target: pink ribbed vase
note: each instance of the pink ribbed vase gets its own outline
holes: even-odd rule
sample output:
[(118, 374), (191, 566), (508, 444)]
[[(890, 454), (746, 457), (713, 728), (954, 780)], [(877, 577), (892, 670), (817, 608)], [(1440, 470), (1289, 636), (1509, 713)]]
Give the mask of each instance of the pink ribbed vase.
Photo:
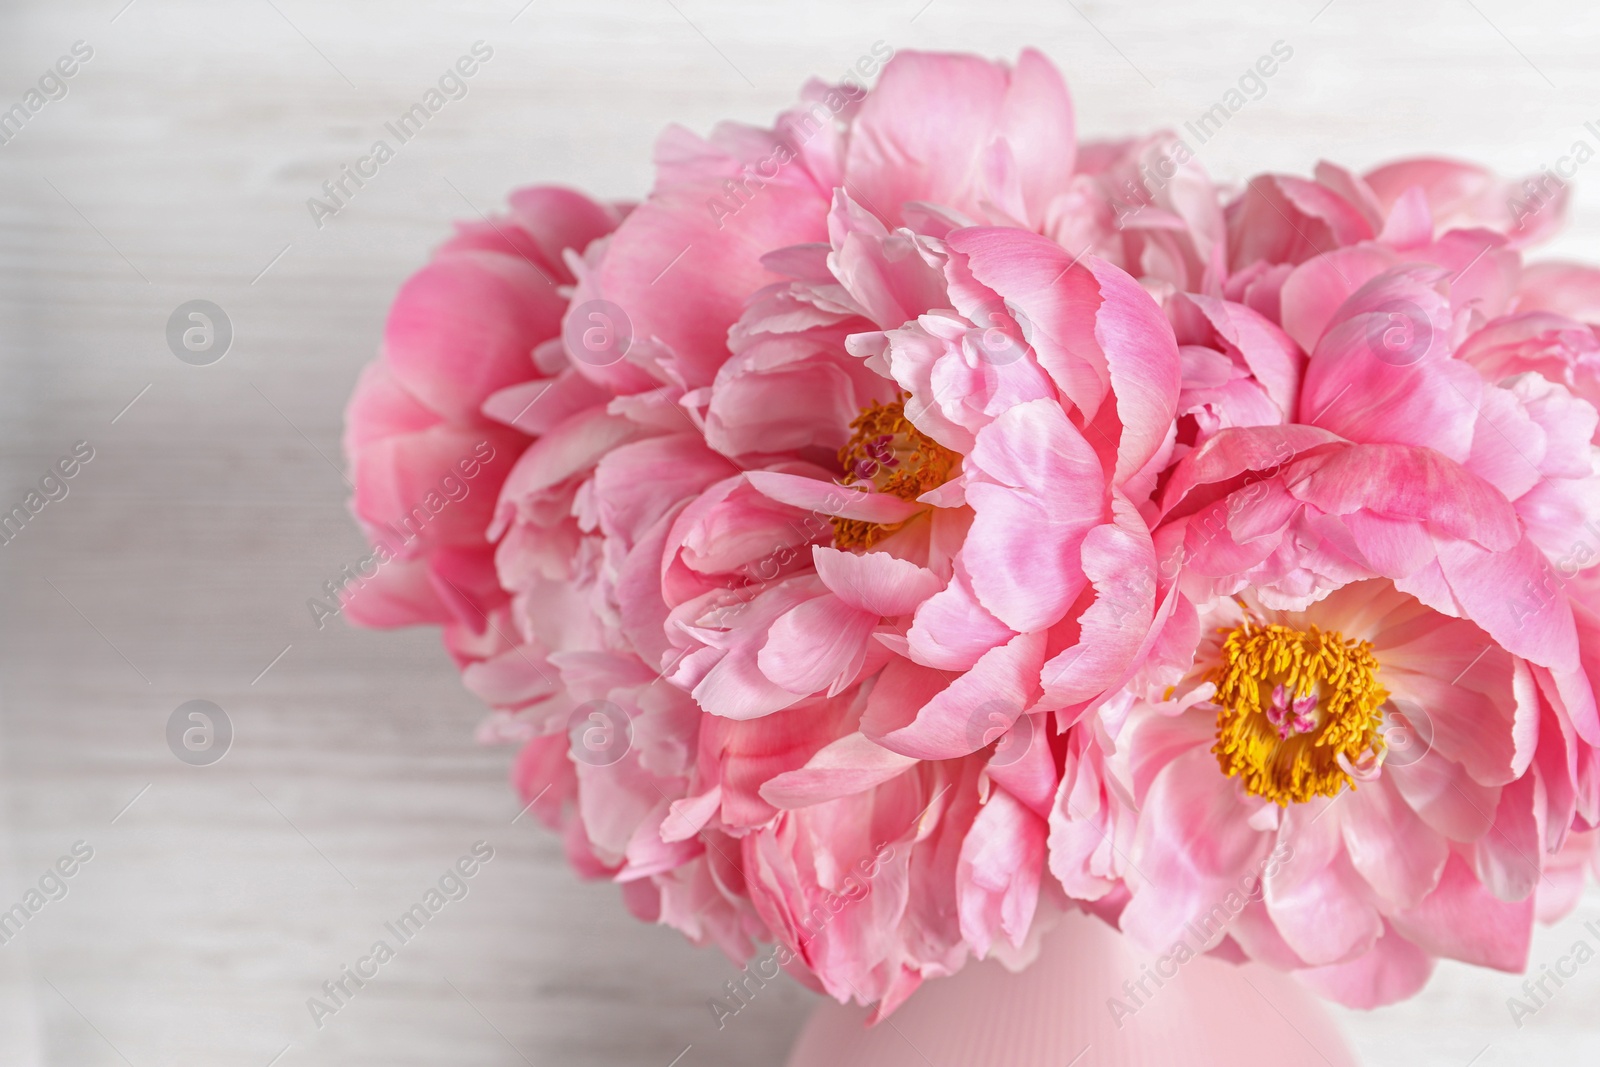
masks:
[[(1254, 965), (1237, 966), (1207, 957), (1192, 958), (1158, 986), (1146, 969), (1156, 961), (1100, 920), (1071, 914), (1046, 936), (1039, 960), (1017, 975), (992, 961), (968, 966), (953, 977), (928, 982), (885, 1022), (867, 1028), (865, 1009), (825, 1001), (812, 1015), (791, 1054), (787, 1067), (1244, 1067), (1355, 1067), (1357, 1061), (1320, 1002), (1291, 977)], [(1145, 991), (1130, 995), (1123, 982), (1143, 978)]]

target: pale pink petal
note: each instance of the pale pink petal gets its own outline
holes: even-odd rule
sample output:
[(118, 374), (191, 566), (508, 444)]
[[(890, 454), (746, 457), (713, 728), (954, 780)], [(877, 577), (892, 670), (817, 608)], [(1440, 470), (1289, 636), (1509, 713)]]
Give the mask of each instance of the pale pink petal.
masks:
[(1521, 971), (1527, 964), (1533, 925), (1534, 900), (1531, 896), (1518, 903), (1497, 900), (1475, 877), (1469, 865), (1458, 855), (1452, 855), (1437, 888), (1419, 906), (1390, 916), (1396, 929), (1428, 953), (1506, 971)]
[(795, 693), (836, 692), (855, 678), (865, 660), (868, 636), (878, 621), (878, 616), (853, 607), (834, 595), (828, 594), (807, 601), (791, 609), (775, 621), (756, 659), (762, 673), (782, 688)]
[[(1009, 78), (1006, 68), (971, 55), (903, 53), (887, 64), (876, 87), (863, 104), (853, 128), (845, 164), (852, 195), (866, 205), (876, 205), (888, 224), (899, 224), (905, 203), (926, 200), (964, 212), (977, 211), (983, 150), (993, 136), (1005, 102)], [(1070, 109), (1061, 115), (1057, 133), (1068, 143), (1073, 132)]]
[[(1035, 700), (1044, 647), (1044, 634), (1021, 634), (982, 656), (970, 671), (956, 677), (918, 708), (913, 719), (895, 727), (870, 704), (862, 720), (862, 731), (889, 749), (922, 759), (949, 759), (976, 751), (993, 741), (990, 731), (996, 714), (1012, 721)], [(886, 676), (878, 681), (880, 686), (888, 683)]]
[(880, 552), (854, 554), (820, 546), (813, 548), (813, 557), (818, 575), (826, 586), (846, 604), (872, 615), (891, 618), (912, 613), (942, 586), (937, 576), (925, 568)]
[(750, 471), (746, 476), (750, 485), (770, 499), (822, 514), (885, 524), (905, 521), (922, 510), (918, 505), (887, 493), (866, 492), (811, 478), (774, 471)]
[(962, 934), (980, 958), (986, 955), (994, 939), (1002, 934), (1015, 946), (1020, 946), (1031, 924), (1037, 903), (1045, 851), (1046, 823), (1002, 789), (996, 789), (980, 810), (963, 843), (957, 871), (957, 888)]
[(915, 758), (896, 753), (877, 744), (861, 733), (852, 733), (820, 749), (803, 768), (776, 775), (760, 787), (761, 796), (777, 807), (788, 809), (803, 807), (870, 789), (908, 770), (919, 762)]
[(1369, 951), (1351, 961), (1297, 972), (1299, 978), (1312, 988), (1333, 1000), (1352, 1008), (1371, 1009), (1409, 998), (1421, 990), (1432, 972), (1435, 961), (1428, 953), (1404, 937), (1392, 926), (1385, 923), (1383, 935)]
[(1449, 850), (1447, 839), (1426, 825), (1411, 809), (1387, 776), (1362, 785), (1341, 798), (1343, 843), (1352, 864), (1382, 901), (1385, 912), (1414, 906), (1437, 885)]
[(1014, 407), (981, 432), (970, 462), (986, 480), (969, 482), (966, 494), (976, 513), (963, 555), (979, 602), (1004, 624), (1019, 632), (1045, 627), (1058, 620), (1086, 582), (1077, 559), (1081, 539), (1107, 508), (1099, 462), (1057, 406), (1041, 400)]

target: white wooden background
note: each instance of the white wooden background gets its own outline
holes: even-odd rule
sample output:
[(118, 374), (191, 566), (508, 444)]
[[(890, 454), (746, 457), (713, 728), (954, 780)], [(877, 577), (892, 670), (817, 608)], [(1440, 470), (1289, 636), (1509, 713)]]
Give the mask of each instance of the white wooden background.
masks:
[[(556, 180), (620, 198), (646, 189), (652, 136), (673, 119), (702, 130), (719, 117), (766, 120), (809, 74), (837, 76), (880, 39), (898, 48), (967, 48), (1004, 57), (1034, 43), (1067, 70), (1088, 136), (1181, 124), (1209, 106), (1277, 39), (1295, 50), (1268, 88), (1201, 151), (1213, 174), (1230, 180), (1267, 167), (1305, 171), (1322, 155), (1362, 167), (1402, 152), (1453, 152), (1522, 171), (1555, 161), (1600, 113), (1600, 8), (1573, 0), (1227, 0), (1114, 4), (1097, 0), (788, 0), (474, 0), (470, 2), (229, 0), (0, 0), (0, 110), (81, 39), (95, 56), (0, 154), (0, 505), (7, 509), (76, 439), (90, 440), (97, 457), (12, 545), (1, 547), (0, 908), (9, 907), (77, 840), (95, 856), (0, 954), (0, 1065), (41, 1065), (450, 1065), (776, 1065), (811, 1001), (794, 985), (769, 990), (719, 1034), (704, 1003), (733, 971), (719, 956), (628, 918), (612, 888), (577, 883), (553, 840), (518, 813), (503, 779), (509, 752), (474, 746), (475, 707), (429, 632), (385, 634), (314, 628), (304, 600), (363, 548), (345, 510), (337, 443), (343, 399), (374, 347), (391, 293), (456, 219), (492, 209), (515, 185)], [(1520, 1031), (1504, 1005), (1520, 980), (1445, 966), (1425, 995), (1399, 1008), (1341, 1016), (1370, 1065), (1569, 1063), (1600, 1053), (1600, 963), (1592, 963)], [(314, 1029), (304, 1002), (480, 838), (497, 851), (464, 900), (449, 907), (339, 1014)], [(495, 56), (450, 105), (319, 232), (304, 202), (480, 38)], [(168, 714), (192, 697), (221, 704), (238, 731), (232, 752), (211, 768), (179, 764), (162, 737)], [(235, 325), (233, 350), (210, 368), (180, 364), (163, 341), (168, 313), (194, 297), (220, 303)], [(1579, 176), (1575, 224), (1558, 251), (1600, 260), (1600, 163)], [(1600, 913), (1594, 893), (1577, 917), (1539, 937), (1533, 959), (1553, 963)]]

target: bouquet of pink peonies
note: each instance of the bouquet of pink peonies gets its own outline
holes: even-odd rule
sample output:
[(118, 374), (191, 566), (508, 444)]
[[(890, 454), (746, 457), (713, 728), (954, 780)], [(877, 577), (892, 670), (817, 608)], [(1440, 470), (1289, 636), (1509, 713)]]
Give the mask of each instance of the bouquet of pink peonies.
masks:
[(1266, 174), (1224, 193), (1173, 134), (1079, 145), (1066, 86), (1049, 61), (1029, 50), (1012, 66), (962, 55), (898, 54), (872, 89), (811, 83), (771, 129), (723, 124), (707, 140), (673, 128), (658, 143), (656, 186), (640, 205), (608, 205), (560, 188), (526, 188), (494, 222), (465, 224), (403, 288), (347, 414), (355, 512), (387, 562), (345, 598), (349, 617), (367, 626), (439, 625), (467, 687), (493, 709), (484, 736), (520, 743), (514, 783), (583, 876), (617, 881), (632, 912), (748, 960), (760, 944), (812, 988), (890, 1013), (922, 982), (989, 955), (1022, 966), (1056, 918), (1085, 909), (1156, 953), (1177, 945), (1292, 972), (1341, 1003), (1371, 1007), (1415, 994), (1441, 956), (1514, 972), (1526, 966), (1532, 925), (1572, 908), (1595, 861), (1600, 805), (1600, 426), (1600, 269), (1523, 262), (1523, 249), (1556, 229), (1564, 204), (1455, 161), (1412, 159), (1359, 175), (1323, 162), (1310, 178)]

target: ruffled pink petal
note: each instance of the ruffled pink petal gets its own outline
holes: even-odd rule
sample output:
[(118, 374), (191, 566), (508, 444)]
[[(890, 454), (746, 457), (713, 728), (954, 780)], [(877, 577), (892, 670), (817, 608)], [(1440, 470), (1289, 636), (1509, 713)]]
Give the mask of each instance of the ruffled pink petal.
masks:
[(385, 360), (377, 359), (367, 364), (362, 370), (356, 387), (346, 408), (343, 444), (346, 455), (352, 455), (369, 443), (389, 437), (423, 431), (443, 421), (440, 415), (425, 405), (402, 386), (389, 369)]
[(851, 380), (843, 369), (831, 361), (813, 359), (739, 373), (743, 361), (726, 364), (713, 392), (706, 415), (707, 443), (728, 456), (799, 451), (815, 446), (836, 449), (849, 438), (849, 424), (864, 405), (857, 398)]
[(1077, 140), (1072, 104), (1066, 84), (1053, 64), (1035, 49), (1025, 48), (1019, 55), (999, 117), (1000, 138), (1006, 143), (1016, 164), (1027, 221), (1036, 222), (1044, 218), (1048, 206), (1068, 182), (1074, 170)]
[(819, 578), (845, 604), (874, 616), (891, 618), (912, 613), (943, 585), (937, 576), (927, 569), (880, 552), (849, 553), (817, 545), (813, 550), (813, 558)]
[(1486, 889), (1499, 900), (1518, 901), (1526, 899), (1537, 889), (1543, 873), (1545, 843), (1542, 822), (1544, 796), (1540, 781), (1533, 775), (1525, 775), (1502, 790), (1493, 826), (1475, 845), (1475, 873)]
[[(1377, 633), (1372, 644), (1383, 665), (1385, 683), (1405, 714), (1425, 717), (1417, 726), (1427, 753), (1459, 767), (1473, 779), (1484, 784), (1504, 785), (1526, 768), (1517, 752), (1517, 721), (1538, 713), (1528, 670), (1477, 627), (1465, 621), (1426, 616)], [(1406, 762), (1415, 762), (1416, 752), (1403, 753)]]
[(1390, 778), (1407, 804), (1429, 826), (1452, 841), (1467, 842), (1479, 839), (1490, 828), (1501, 787), (1481, 784), (1465, 773), (1459, 765), (1442, 758), (1429, 759), (1425, 757), (1413, 763), (1390, 762), (1384, 769), (1385, 777)]
[(352, 508), (365, 523), (389, 530), (383, 537), (397, 553), (409, 556), (421, 552), (424, 546), (486, 544), (489, 525), (495, 509), (495, 498), (522, 441), (514, 432), (491, 426), (474, 429), (438, 425), (423, 431), (372, 441), (354, 453), (350, 461), (356, 489)]
[(774, 471), (750, 471), (746, 476), (749, 484), (759, 492), (775, 501), (822, 514), (882, 524), (902, 522), (923, 510), (918, 505), (890, 494), (863, 491), (816, 479)]
[[(971, 670), (958, 676), (929, 697), (909, 720), (896, 721), (889, 706), (881, 707), (870, 701), (861, 723), (863, 733), (891, 750), (921, 759), (948, 759), (972, 753), (992, 742), (994, 719), (1015, 720), (1036, 698), (1045, 642), (1043, 633), (1024, 633), (983, 655)], [(879, 678), (879, 687), (889, 684), (888, 676)], [(899, 715), (908, 710), (902, 704)]]
[(613, 230), (621, 220), (621, 214), (613, 207), (595, 201), (580, 192), (557, 186), (538, 186), (515, 190), (508, 198), (512, 216), (523, 229), (530, 234), (541, 252), (546, 269), (563, 271), (562, 281), (570, 281), (564, 270), (565, 252), (569, 249), (580, 254), (595, 240)]
[(1525, 538), (1514, 547), (1498, 552), (1466, 542), (1440, 543), (1439, 560), (1450, 589), (1470, 617), (1509, 652), (1557, 671), (1571, 671), (1578, 666), (1577, 634), (1569, 599), (1557, 594), (1559, 579), (1550, 563), (1531, 541)]
[(760, 788), (761, 797), (779, 808), (790, 809), (802, 807), (866, 791), (905, 772), (920, 761), (884, 748), (858, 731), (837, 740), (818, 751), (803, 768), (774, 776)]
[(719, 632), (704, 632), (701, 636), (725, 651), (693, 686), (692, 694), (707, 713), (737, 720), (759, 718), (791, 706), (804, 698), (807, 692), (786, 689), (775, 682), (759, 667), (758, 657), (772, 624), (791, 609), (815, 597), (814, 580), (783, 582), (757, 595), (732, 618), (717, 621), (736, 624), (732, 629)]
[(853, 607), (835, 595), (826, 594), (797, 605), (775, 621), (756, 659), (763, 674), (782, 688), (795, 693), (837, 692), (856, 677), (866, 658), (868, 637), (878, 622), (878, 616)]
[(1204, 749), (1193, 749), (1176, 758), (1157, 774), (1144, 801), (1127, 874), (1133, 894), (1120, 919), (1120, 927), (1152, 950), (1163, 951), (1188, 935), (1187, 925), (1202, 918), (1232, 890), (1238, 878), (1253, 870), (1270, 845), (1270, 836), (1251, 826), (1252, 803), (1241, 794), (1237, 782), (1220, 774), (1215, 755)]
[(1491, 485), (1430, 449), (1393, 445), (1370, 445), (1333, 450), (1296, 464), (1286, 472), (1286, 484), (1296, 498), (1334, 516), (1364, 508), (1385, 516), (1424, 522), (1451, 538), (1475, 541), (1487, 551), (1505, 551), (1517, 546), (1521, 533), (1515, 510)]
[(1082, 567), (1094, 590), (1096, 600), (1077, 618), (1077, 640), (1043, 666), (1042, 679), (1046, 706), (1052, 709), (1085, 702), (1121, 685), (1137, 665), (1137, 656), (1149, 637), (1155, 619), (1158, 576), (1154, 551), (1147, 529), (1132, 507), (1118, 498), (1115, 522), (1096, 527), (1085, 536), (1082, 549)]
[(977, 601), (963, 560), (958, 559), (950, 582), (918, 607), (913, 624), (907, 634), (907, 655), (917, 663), (942, 670), (960, 671), (970, 669), (985, 652), (1010, 640), (1015, 632), (997, 619)]
[[(606, 253), (592, 278), (580, 286), (574, 298), (576, 307), (590, 299), (605, 299), (626, 313), (634, 342), (623, 364), (579, 368), (632, 391), (640, 387), (645, 350), (662, 349), (680, 378), (690, 387), (708, 385), (727, 356), (727, 335), (751, 293), (780, 279), (762, 264), (762, 255), (776, 247), (826, 240), (827, 196), (802, 165), (767, 167), (775, 173), (747, 186), (752, 194), (734, 198), (725, 183), (737, 189), (757, 167), (779, 155), (778, 135), (747, 130), (746, 137), (721, 128), (708, 143), (678, 127), (664, 133), (657, 145), (658, 182), (650, 198), (631, 212), (610, 237)], [(657, 284), (673, 276), (694, 279), (692, 284)]]
[(1328, 810), (1334, 802), (1295, 805), (1285, 812), (1282, 839), (1292, 845), (1292, 854), (1264, 879), (1266, 908), (1283, 939), (1307, 964), (1318, 966), (1344, 961), (1366, 951), (1382, 933), (1382, 920), (1363, 888), (1362, 881), (1341, 846), (1340, 818)]
[[(888, 224), (898, 224), (908, 201), (929, 201), (962, 213), (976, 215), (983, 186), (984, 149), (997, 134), (1011, 79), (1005, 67), (969, 55), (902, 53), (889, 62), (858, 114), (846, 158), (846, 173), (853, 196), (880, 214)], [(1039, 115), (1031, 124), (1018, 115), (1010, 119), (1031, 157), (1040, 151), (1048, 129), (1054, 128), (1056, 148), (1072, 142), (1073, 123), (1064, 88), (1052, 98), (1046, 84), (1051, 73), (1032, 59), (1027, 61), (1023, 92), (1060, 110)], [(1035, 180), (1048, 181), (1049, 170)]]
[(1378, 245), (1361, 245), (1356, 247), (1334, 250), (1300, 264), (1284, 279), (1279, 295), (1281, 306), (1281, 320), (1284, 331), (1307, 353), (1314, 351), (1340, 308), (1351, 295), (1374, 278), (1397, 265), (1400, 259), (1391, 251)]
[(394, 560), (384, 565), (371, 577), (354, 586), (348, 586), (339, 601), (347, 620), (357, 626), (383, 628), (444, 623), (453, 619), (453, 614), (435, 593), (426, 561)]
[(1481, 166), (1440, 158), (1418, 158), (1386, 164), (1365, 175), (1365, 181), (1386, 209), (1410, 189), (1420, 189), (1426, 198), (1438, 232), (1454, 229), (1485, 227), (1511, 236), (1519, 246), (1535, 243), (1555, 232), (1562, 224), (1568, 190), (1561, 186), (1543, 203), (1530, 210), (1523, 202), (1527, 197), (1523, 183), (1503, 180)]
[[(1298, 424), (1223, 429), (1183, 457), (1175, 467), (1161, 498), (1162, 509), (1169, 516), (1183, 513), (1179, 506), (1196, 487), (1216, 483), (1229, 483), (1241, 474), (1264, 471), (1274, 475), (1299, 454), (1339, 443), (1340, 439), (1326, 430)], [(1253, 485), (1264, 480), (1259, 477), (1250, 480)]]
[(609, 394), (573, 370), (567, 369), (555, 378), (542, 378), (513, 385), (492, 394), (484, 401), (482, 412), (485, 417), (504, 424), (531, 436), (538, 436), (551, 431), (564, 420), (581, 411), (596, 407), (605, 402)]
[(804, 767), (824, 746), (851, 733), (851, 707), (848, 700), (812, 701), (803, 713), (773, 715), (742, 721), (727, 718), (701, 719), (698, 765), (702, 774), (720, 784), (721, 796), (720, 819), (725, 826), (737, 829), (762, 827), (778, 815), (778, 809), (760, 793), (764, 784), (778, 776)]
[(726, 459), (710, 451), (698, 435), (668, 434), (616, 446), (606, 453), (595, 466), (592, 485), (598, 502), (597, 510), (600, 528), (624, 546), (630, 548), (667, 513), (707, 487), (737, 471)]
[(1353, 442), (1425, 445), (1461, 462), (1468, 455), (1478, 412), (1477, 398), (1483, 387), (1478, 373), (1449, 358), (1451, 315), (1448, 301), (1435, 287), (1443, 272), (1433, 268), (1407, 267), (1379, 276), (1359, 289), (1339, 309), (1308, 363), (1300, 402), (1299, 419), (1325, 428)]
[(1255, 380), (1259, 383), (1286, 419), (1294, 410), (1302, 368), (1303, 358), (1290, 336), (1264, 316), (1246, 306), (1196, 294), (1188, 294), (1186, 298), (1196, 306), (1228, 345), (1238, 352)]
[(1039, 629), (1057, 621), (1085, 584), (1077, 554), (1082, 537), (1107, 508), (1098, 459), (1056, 404), (1034, 400), (1009, 410), (981, 433), (969, 463), (985, 480), (969, 480), (966, 496), (976, 512), (963, 555), (978, 601), (999, 620), (1018, 632)]
[(1089, 420), (1096, 419), (1109, 385), (1115, 406), (1111, 425), (1118, 429), (1115, 470), (1118, 481), (1133, 477), (1164, 445), (1176, 407), (1181, 378), (1180, 360), (1170, 324), (1150, 296), (1127, 273), (1091, 255), (1079, 261), (1053, 241), (1011, 229), (981, 228), (951, 234), (951, 247), (967, 255), (972, 275), (1018, 308), (1033, 329), (1029, 337), (1040, 363)]
[(1019, 948), (1031, 925), (1038, 900), (1040, 878), (1045, 860), (1046, 822), (1002, 789), (996, 789), (979, 811), (962, 845), (957, 872), (957, 891), (962, 935), (981, 959), (997, 936), (1002, 935)]
[(538, 440), (518, 457), (502, 488), (502, 500), (513, 504), (559, 485), (576, 474), (587, 471), (612, 449), (640, 435), (640, 429), (631, 422), (597, 408), (582, 411), (566, 420)]

